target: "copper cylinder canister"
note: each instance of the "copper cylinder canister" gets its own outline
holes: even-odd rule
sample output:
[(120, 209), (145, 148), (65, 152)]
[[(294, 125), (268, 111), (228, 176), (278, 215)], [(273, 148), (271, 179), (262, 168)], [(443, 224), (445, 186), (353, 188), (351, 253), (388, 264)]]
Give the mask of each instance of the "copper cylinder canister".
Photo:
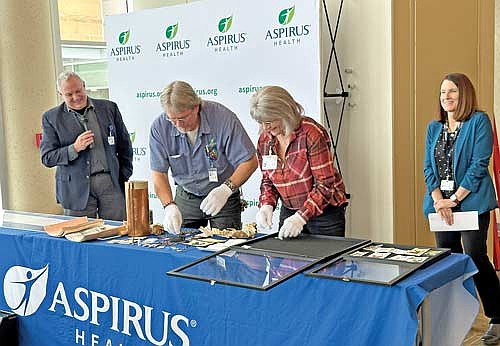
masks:
[(127, 216), (127, 227), (129, 236), (145, 236), (150, 234), (149, 215), (149, 206), (148, 185), (148, 181), (130, 181), (125, 183), (126, 210)]

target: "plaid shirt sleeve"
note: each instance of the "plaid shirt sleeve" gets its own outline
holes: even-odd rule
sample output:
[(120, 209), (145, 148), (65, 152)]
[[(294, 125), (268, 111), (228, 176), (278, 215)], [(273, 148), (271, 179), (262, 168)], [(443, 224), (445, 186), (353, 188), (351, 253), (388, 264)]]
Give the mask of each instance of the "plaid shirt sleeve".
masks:
[(310, 168), (314, 183), (313, 187), (308, 194), (303, 206), (298, 212), (306, 221), (315, 216), (322, 214), (323, 210), (330, 204), (338, 206), (344, 204), (347, 200), (345, 194), (345, 188), (341, 177), (333, 163), (333, 157), (330, 148), (330, 140), (328, 135), (324, 129), (314, 125), (307, 133), (307, 148)]

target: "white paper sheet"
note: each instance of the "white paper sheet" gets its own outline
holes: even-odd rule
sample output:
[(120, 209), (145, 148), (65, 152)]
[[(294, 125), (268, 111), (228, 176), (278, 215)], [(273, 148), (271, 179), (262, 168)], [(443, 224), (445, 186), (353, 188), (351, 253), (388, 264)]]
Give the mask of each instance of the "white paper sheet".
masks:
[(478, 220), (478, 211), (470, 211), (468, 212), (454, 212), (453, 215), (454, 222), (453, 225), (447, 225), (444, 220), (442, 220), (440, 215), (436, 213), (431, 213), (427, 216), (429, 217), (430, 230), (434, 232), (437, 231), (458, 231), (477, 230), (479, 229)]

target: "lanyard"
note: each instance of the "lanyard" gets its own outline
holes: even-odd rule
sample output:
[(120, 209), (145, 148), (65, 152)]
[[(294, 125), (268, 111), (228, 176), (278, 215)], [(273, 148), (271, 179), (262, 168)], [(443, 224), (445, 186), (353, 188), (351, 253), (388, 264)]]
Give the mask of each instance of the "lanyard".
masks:
[(214, 138), (211, 138), (207, 145), (205, 147), (205, 154), (209, 162), (210, 166), (210, 167), (214, 167), (214, 163), (218, 158), (218, 152), (216, 143)]
[(269, 156), (273, 155), (273, 147), (275, 142), (274, 139), (270, 139), (268, 144), (269, 146), (268, 150), (268, 154)]
[(446, 179), (448, 180), (452, 178), (451, 174), (452, 172), (452, 156), (453, 158), (455, 144), (459, 134), (462, 124), (460, 122), (453, 135), (448, 132), (449, 126), (447, 121), (443, 126), (443, 130), (444, 134), (443, 137), (443, 146), (446, 158), (446, 166), (445, 171)]

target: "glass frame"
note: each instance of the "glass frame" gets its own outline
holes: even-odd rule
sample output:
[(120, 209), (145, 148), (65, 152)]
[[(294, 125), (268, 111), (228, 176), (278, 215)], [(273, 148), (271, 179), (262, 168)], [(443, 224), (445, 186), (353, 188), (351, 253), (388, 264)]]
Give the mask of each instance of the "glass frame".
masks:
[[(451, 253), (450, 249), (442, 248), (421, 247), (438, 253), (431, 256), (423, 256), (425, 253), (418, 256), (427, 257), (424, 261), (412, 263), (407, 261), (388, 259), (398, 255), (391, 255), (384, 258), (378, 258), (359, 256), (354, 256), (351, 254), (364, 250), (370, 252), (367, 248), (374, 246), (384, 246), (403, 251), (415, 249), (417, 247), (383, 243), (372, 243), (367, 246), (364, 245), (345, 254), (345, 255), (337, 257), (309, 271), (304, 275), (329, 279), (341, 280), (347, 282), (361, 282), (373, 284), (392, 286), (409, 276), (417, 270), (425, 267), (447, 256)], [(341, 266), (341, 263), (346, 263), (346, 261), (357, 262), (360, 264), (364, 264), (368, 267), (373, 263), (372, 267), (376, 266), (380, 268), (386, 267), (387, 269), (391, 269), (395, 266), (405, 269), (400, 274), (394, 275), (389, 279), (379, 279), (371, 278), (349, 277), (345, 275), (338, 275), (325, 273), (326, 270), (335, 266)], [(377, 251), (371, 251), (372, 253)]]
[[(260, 290), (267, 290), (304, 271), (323, 261), (368, 244), (370, 241), (366, 240), (303, 234), (297, 239), (275, 241), (277, 233), (273, 233), (266, 236), (260, 237), (201, 258), (197, 260), (167, 272), (168, 275), (210, 282), (212, 284), (217, 283)], [(308, 262), (307, 264), (301, 266), (274, 280), (270, 280), (267, 284), (263, 285), (251, 284), (236, 280), (222, 279), (213, 275), (200, 275), (192, 273), (191, 269), (200, 265), (205, 262), (215, 261), (217, 266), (217, 256), (227, 256), (233, 253), (255, 255), (267, 258), (269, 257), (285, 259), (289, 263), (293, 261)], [(328, 252), (328, 246), (316, 253), (312, 251), (307, 251), (300, 253), (298, 250), (304, 242), (313, 242), (318, 245), (318, 241), (325, 243), (343, 243), (347, 246), (337, 246), (334, 252)], [(283, 251), (276, 250), (276, 245), (279, 241), (282, 244), (294, 244), (294, 248)]]
[[(170, 275), (209, 282), (213, 284), (217, 283), (260, 290), (267, 290), (316, 264), (319, 260), (306, 257), (290, 256), (268, 252), (264, 252), (237, 248), (230, 248), (223, 251), (215, 253), (173, 270), (166, 273)], [(270, 277), (267, 284), (265, 278), (263, 284), (253, 284), (244, 279), (236, 276), (223, 278), (213, 274), (201, 275), (195, 274), (191, 271), (197, 268), (203, 268), (203, 266), (211, 262), (215, 262), (209, 265), (215, 270), (219, 267), (224, 267), (224, 271), (229, 264), (222, 261), (223, 256), (227, 258), (236, 259), (244, 255), (261, 257), (262, 259), (267, 261), (272, 259), (276, 259), (299, 262), (300, 264), (298, 269), (291, 271), (280, 277), (276, 276)], [(246, 272), (252, 270), (249, 266), (245, 266)]]

